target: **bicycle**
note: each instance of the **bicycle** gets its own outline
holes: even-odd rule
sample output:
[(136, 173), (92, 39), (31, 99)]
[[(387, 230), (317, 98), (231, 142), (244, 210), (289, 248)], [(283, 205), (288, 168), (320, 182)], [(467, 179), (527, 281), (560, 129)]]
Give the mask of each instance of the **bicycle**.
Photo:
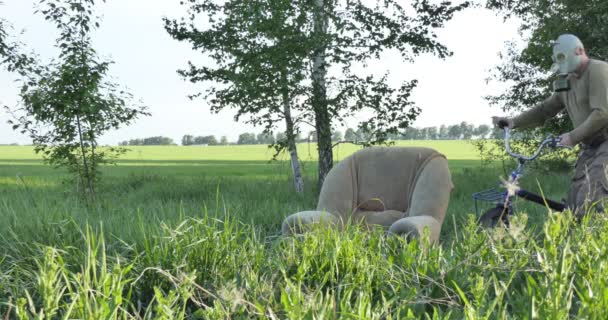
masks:
[(530, 156), (526, 156), (512, 152), (510, 146), (510, 132), (509, 128), (505, 127), (505, 150), (508, 155), (516, 159), (518, 163), (517, 168), (512, 171), (507, 181), (501, 181), (507, 190), (503, 191), (495, 189), (489, 189), (474, 193), (475, 207), (477, 214), (478, 210), (477, 200), (479, 200), (495, 202), (495, 206), (482, 214), (478, 220), (479, 225), (488, 228), (492, 228), (497, 226), (501, 222), (505, 227), (509, 228), (509, 216), (513, 215), (513, 207), (512, 203), (515, 197), (518, 197), (531, 202), (549, 207), (553, 210), (560, 212), (564, 211), (566, 207), (565, 203), (552, 200), (518, 187), (518, 181), (523, 175), (523, 170), (526, 163), (534, 160), (540, 155), (542, 150), (546, 147), (554, 149), (558, 147), (568, 147), (559, 145), (560, 138), (549, 136), (543, 140), (535, 152)]

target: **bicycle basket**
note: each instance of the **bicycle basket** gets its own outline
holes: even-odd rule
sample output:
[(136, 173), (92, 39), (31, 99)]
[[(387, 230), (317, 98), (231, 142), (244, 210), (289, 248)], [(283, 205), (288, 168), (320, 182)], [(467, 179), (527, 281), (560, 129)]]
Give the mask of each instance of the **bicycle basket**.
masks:
[(478, 217), (481, 214), (480, 211), (484, 211), (488, 207), (493, 206), (502, 201), (504, 198), (505, 191), (497, 188), (492, 188), (484, 190), (472, 194), (474, 200), (475, 206), (475, 211)]

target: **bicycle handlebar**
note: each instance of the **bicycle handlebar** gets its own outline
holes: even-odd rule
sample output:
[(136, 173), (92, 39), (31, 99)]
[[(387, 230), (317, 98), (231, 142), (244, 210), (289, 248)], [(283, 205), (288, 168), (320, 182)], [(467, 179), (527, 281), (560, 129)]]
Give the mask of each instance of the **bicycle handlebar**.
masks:
[[(510, 138), (510, 129), (507, 127), (505, 127), (505, 144), (506, 152), (512, 157), (525, 161), (530, 161), (536, 159), (540, 154), (540, 153), (545, 146), (549, 145), (549, 147), (554, 148), (558, 147), (561, 139), (557, 137), (548, 136), (545, 140), (543, 140), (537, 149), (532, 155), (527, 157), (523, 155), (515, 153), (511, 151), (509, 142)], [(561, 147), (566, 147), (565, 145)]]

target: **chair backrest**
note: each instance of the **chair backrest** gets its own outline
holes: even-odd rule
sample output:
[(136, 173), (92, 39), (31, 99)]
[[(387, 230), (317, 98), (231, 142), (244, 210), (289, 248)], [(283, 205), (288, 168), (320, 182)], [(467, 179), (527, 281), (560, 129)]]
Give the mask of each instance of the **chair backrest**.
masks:
[(442, 155), (433, 149), (421, 147), (374, 147), (360, 150), (353, 154), (354, 171), (356, 184), (355, 188), (357, 197), (356, 202), (359, 210), (371, 211), (394, 210), (406, 212), (411, 202), (411, 196), (418, 177), (427, 162), (433, 158)]

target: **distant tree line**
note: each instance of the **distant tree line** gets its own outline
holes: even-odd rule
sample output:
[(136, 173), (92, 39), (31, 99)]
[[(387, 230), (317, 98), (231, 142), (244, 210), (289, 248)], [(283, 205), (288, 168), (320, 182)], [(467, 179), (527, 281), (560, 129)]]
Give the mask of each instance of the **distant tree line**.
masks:
[(496, 130), (485, 124), (477, 126), (464, 122), (457, 124), (419, 128), (413, 127), (406, 128), (404, 132), (400, 135), (391, 137), (392, 138), (411, 140), (462, 140), (492, 138), (499, 138), (500, 131)]
[[(392, 140), (458, 140), (481, 139), (488, 138), (492, 139), (501, 138), (501, 131), (494, 129), (488, 125), (483, 124), (478, 126), (464, 122), (458, 124), (435, 126), (419, 128), (420, 127), (409, 127), (397, 134), (389, 134), (388, 138)], [(369, 138), (369, 134), (361, 130), (355, 130), (348, 128), (344, 134), (343, 140), (356, 142), (359, 141), (367, 141)]]
[[(485, 124), (477, 126), (464, 122), (458, 124), (435, 126), (419, 128), (420, 127), (410, 127), (398, 134), (389, 134), (388, 138), (392, 140), (457, 140), (480, 139), (488, 138), (491, 139), (502, 139), (502, 131), (495, 129)], [(239, 135), (236, 142), (229, 142), (226, 136), (222, 136), (219, 140), (214, 135), (198, 136), (187, 134), (182, 137), (181, 144), (184, 146), (207, 145), (211, 146), (220, 145), (250, 145), (254, 144), (271, 145), (287, 139), (285, 133), (281, 132), (274, 135), (266, 133), (251, 133), (247, 132)], [(359, 142), (369, 140), (370, 134), (360, 129), (355, 130), (351, 128), (347, 128), (344, 133), (338, 130), (332, 130), (332, 141), (336, 142), (341, 141)], [(120, 146), (168, 145), (174, 145), (176, 144), (172, 139), (167, 137), (158, 136), (140, 139), (133, 139), (121, 142)], [(317, 132), (313, 130), (306, 134), (298, 133), (294, 134), (296, 143), (317, 142)]]
[[(485, 138), (494, 139), (502, 139), (502, 130), (498, 130), (486, 125), (475, 126), (466, 122), (461, 122), (460, 124), (446, 125), (419, 128), (415, 127), (406, 128), (404, 132), (400, 134), (391, 134), (387, 137), (392, 140), (444, 140), (481, 139)], [(182, 137), (181, 144), (185, 146), (196, 145), (231, 145), (236, 144), (240, 145), (257, 144), (269, 145), (286, 139), (285, 133), (281, 132), (274, 136), (266, 133), (243, 133), (239, 135), (237, 142), (229, 142), (226, 136), (221, 136), (219, 140), (214, 135), (198, 136), (187, 134)], [(141, 146), (164, 145), (177, 145), (172, 138), (160, 136), (144, 138), (133, 139), (120, 142), (119, 146)], [(332, 141), (349, 141), (354, 142), (361, 141), (365, 141), (369, 138), (369, 134), (362, 130), (355, 130), (348, 127), (344, 133), (338, 130), (334, 130), (332, 134)], [(296, 133), (295, 140), (297, 143), (316, 142), (317, 138), (315, 130), (306, 134)]]
[(182, 137), (182, 145), (186, 146), (193, 145), (228, 145), (229, 143), (226, 136), (222, 136), (219, 141), (214, 135), (202, 136), (195, 136), (187, 134)]
[[(246, 133), (240, 134), (236, 143), (237, 144), (264, 144), (269, 145), (283, 141), (287, 139), (285, 132), (279, 132), (274, 136), (270, 134), (264, 133), (260, 133), (256, 135), (255, 133)], [(313, 142), (317, 142), (317, 136), (316, 131), (312, 131), (307, 134), (303, 135), (300, 133), (295, 133), (294, 139), (296, 143)], [(336, 130), (332, 135), (332, 141), (342, 141), (342, 133)]]
[(155, 136), (153, 137), (144, 138), (138, 139), (133, 139), (126, 141), (120, 142), (119, 145), (122, 146), (143, 146), (166, 145), (176, 145), (172, 138), (160, 136)]

